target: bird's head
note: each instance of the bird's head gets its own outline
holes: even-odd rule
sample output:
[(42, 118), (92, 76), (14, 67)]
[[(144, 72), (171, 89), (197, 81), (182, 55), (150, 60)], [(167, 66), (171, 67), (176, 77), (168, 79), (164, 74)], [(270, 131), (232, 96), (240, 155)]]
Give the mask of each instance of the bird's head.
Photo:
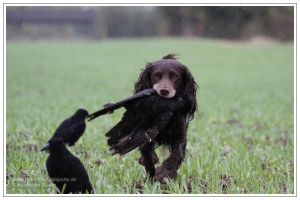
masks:
[(41, 151), (46, 151), (48, 152), (49, 150), (50, 154), (52, 152), (58, 151), (63, 148), (66, 148), (64, 142), (63, 143), (62, 139), (58, 138), (52, 138), (52, 139), (48, 141), (49, 142), (45, 144), (40, 150)]
[(83, 109), (78, 109), (75, 114), (74, 116), (77, 116), (81, 118), (82, 116), (82, 118), (86, 118), (89, 114), (87, 110)]

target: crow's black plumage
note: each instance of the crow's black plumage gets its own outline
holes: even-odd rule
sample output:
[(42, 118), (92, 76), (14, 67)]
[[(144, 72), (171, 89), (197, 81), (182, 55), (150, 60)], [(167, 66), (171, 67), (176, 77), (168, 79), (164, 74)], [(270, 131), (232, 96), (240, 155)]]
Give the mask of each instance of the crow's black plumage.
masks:
[(48, 142), (53, 138), (61, 138), (65, 144), (68, 144), (69, 146), (73, 146), (83, 134), (85, 130), (86, 126), (85, 119), (88, 115), (88, 112), (84, 109), (78, 109), (74, 115), (69, 118), (64, 120), (59, 126), (56, 130), (53, 136)]
[[(89, 180), (88, 175), (81, 161), (70, 152), (66, 147), (64, 143), (61, 139), (57, 138), (52, 138), (40, 151), (48, 150), (50, 154), (46, 162), (46, 166), (48, 174), (52, 181), (57, 187), (61, 193), (66, 193), (64, 194), (71, 193), (93, 193), (93, 189)], [(65, 187), (64, 191), (61, 190)]]
[(131, 96), (116, 103), (109, 103), (104, 105), (104, 108), (92, 114), (87, 117), (89, 120), (90, 121), (97, 117), (105, 114), (109, 114), (113, 113), (113, 111), (122, 107), (126, 106), (126, 104), (130, 102), (145, 96), (150, 96), (148, 95), (156, 94), (156, 91), (153, 89), (147, 89)]
[(168, 123), (172, 116), (174, 111), (180, 109), (184, 104), (184, 100), (177, 96), (173, 98), (165, 98), (158, 95), (154, 89), (148, 89), (134, 95), (115, 104), (106, 104), (104, 109), (98, 111), (88, 116), (91, 120), (101, 115), (112, 113), (116, 109), (123, 107), (126, 109), (120, 122), (115, 125), (112, 129), (105, 134), (109, 138), (107, 142), (113, 155), (118, 153), (122, 155), (136, 148), (144, 145), (153, 141), (155, 137)]

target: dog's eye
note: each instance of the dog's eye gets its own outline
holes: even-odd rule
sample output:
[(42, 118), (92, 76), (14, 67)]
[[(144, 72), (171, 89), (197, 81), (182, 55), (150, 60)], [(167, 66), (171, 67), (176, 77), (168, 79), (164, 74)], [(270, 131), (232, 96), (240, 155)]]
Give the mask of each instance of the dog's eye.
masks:
[(171, 78), (173, 79), (177, 79), (179, 77), (175, 74), (171, 74)]
[(160, 78), (159, 74), (155, 74), (154, 73), (153, 78), (158, 79)]

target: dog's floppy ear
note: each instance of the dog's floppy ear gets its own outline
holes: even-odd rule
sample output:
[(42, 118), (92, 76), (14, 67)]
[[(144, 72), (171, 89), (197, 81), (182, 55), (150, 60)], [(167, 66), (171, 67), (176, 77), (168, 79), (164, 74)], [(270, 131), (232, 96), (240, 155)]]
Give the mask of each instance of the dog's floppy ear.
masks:
[(182, 66), (181, 68), (183, 83), (181, 90), (182, 89), (184, 90), (192, 96), (196, 96), (196, 91), (198, 87), (198, 86), (189, 70), (188, 70), (186, 66)]
[(198, 87), (199, 87), (195, 81), (192, 75), (186, 66), (183, 65), (181, 68), (183, 83), (183, 84), (180, 89), (181, 89), (182, 93), (186, 96), (186, 99), (191, 110), (190, 110), (188, 118), (185, 120), (192, 120), (194, 116), (194, 112), (197, 110), (197, 106), (196, 93)]
[(135, 85), (134, 94), (146, 89), (152, 88), (151, 85), (151, 71), (152, 67), (151, 63), (147, 63), (146, 67), (143, 69), (142, 70), (137, 81), (136, 80)]

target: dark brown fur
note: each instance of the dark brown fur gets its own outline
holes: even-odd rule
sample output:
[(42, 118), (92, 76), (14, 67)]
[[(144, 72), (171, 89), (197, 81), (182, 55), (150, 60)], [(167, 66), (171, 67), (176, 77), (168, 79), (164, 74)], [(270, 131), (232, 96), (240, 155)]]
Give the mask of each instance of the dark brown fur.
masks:
[[(178, 95), (186, 101), (185, 106), (178, 111), (175, 111), (170, 121), (164, 129), (155, 137), (154, 141), (147, 144), (139, 148), (141, 153), (141, 157), (138, 162), (145, 167), (150, 176), (163, 183), (165, 183), (164, 178), (176, 178), (178, 169), (185, 158), (185, 152), (187, 140), (186, 139), (186, 134), (188, 126), (188, 122), (193, 119), (193, 115), (197, 108), (196, 93), (198, 86), (189, 70), (183, 65), (177, 61), (174, 54), (169, 54), (161, 59), (150, 63), (147, 63), (145, 68), (142, 71), (136, 83), (134, 92), (135, 94), (143, 90), (151, 88), (155, 89), (159, 95), (168, 98), (172, 98), (173, 96)], [(170, 147), (171, 154), (161, 165), (155, 169), (155, 164), (159, 161), (155, 152), (155, 145), (165, 145)]]

